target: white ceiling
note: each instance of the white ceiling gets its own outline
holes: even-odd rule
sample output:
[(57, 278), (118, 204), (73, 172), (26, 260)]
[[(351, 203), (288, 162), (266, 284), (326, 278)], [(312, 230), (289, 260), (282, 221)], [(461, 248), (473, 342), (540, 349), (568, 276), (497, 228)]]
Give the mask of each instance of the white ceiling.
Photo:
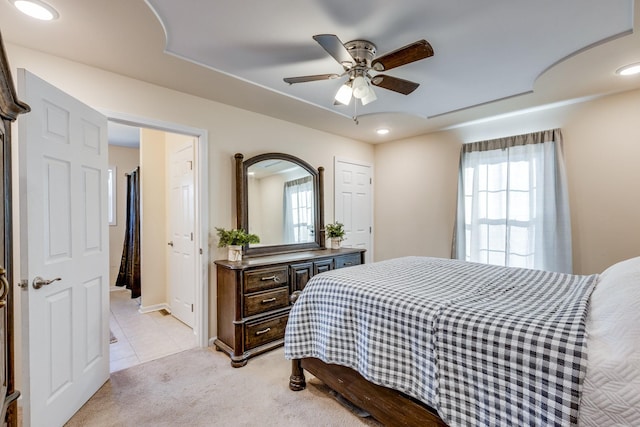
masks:
[(108, 143), (111, 145), (115, 145), (130, 148), (139, 148), (140, 144), (140, 128), (138, 127), (115, 122), (110, 120), (108, 123)]
[[(60, 19), (43, 24), (23, 16), (7, 1), (0, 1), (0, 30), (7, 41), (156, 84), (321, 130), (373, 143), (407, 137), (494, 115), (586, 97), (640, 88), (640, 76), (623, 79), (614, 73), (622, 65), (640, 61), (639, 0), (541, 0), (534, 2), (451, 0), (372, 0), (352, 2), (332, 0), (266, 1), (250, 0), (231, 2), (200, 0), (181, 2), (173, 0), (47, 0), (60, 12)], [(436, 54), (430, 58), (390, 70), (384, 74), (420, 83), (419, 89), (407, 96), (376, 88), (378, 100), (364, 107), (358, 106), (359, 125), (353, 121), (354, 107), (333, 106), (333, 96), (343, 80), (329, 80), (290, 85), (283, 82), (284, 77), (341, 72), (343, 68), (312, 39), (313, 34), (335, 34), (344, 42), (362, 38), (377, 44), (378, 56), (420, 39), (428, 39)], [(379, 127), (390, 127), (391, 133), (383, 138), (373, 132)]]

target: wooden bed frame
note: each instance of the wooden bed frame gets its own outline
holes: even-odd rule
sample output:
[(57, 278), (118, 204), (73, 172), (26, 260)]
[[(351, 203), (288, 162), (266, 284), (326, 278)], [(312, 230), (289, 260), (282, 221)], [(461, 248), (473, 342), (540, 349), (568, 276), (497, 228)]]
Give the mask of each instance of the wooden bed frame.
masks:
[(303, 390), (306, 386), (304, 370), (315, 376), (330, 388), (337, 392), (353, 404), (371, 414), (375, 419), (388, 426), (427, 427), (446, 427), (446, 425), (437, 414), (434, 409), (398, 391), (371, 383), (354, 370), (340, 365), (328, 364), (315, 358), (292, 359), (292, 372), (290, 377), (289, 388), (294, 391)]

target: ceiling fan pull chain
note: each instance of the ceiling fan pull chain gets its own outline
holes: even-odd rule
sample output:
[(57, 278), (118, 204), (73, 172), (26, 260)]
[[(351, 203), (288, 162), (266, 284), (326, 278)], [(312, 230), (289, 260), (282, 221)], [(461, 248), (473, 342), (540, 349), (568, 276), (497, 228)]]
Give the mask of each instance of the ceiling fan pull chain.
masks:
[(357, 100), (354, 100), (354, 114), (353, 119), (356, 125), (358, 125), (359, 124), (357, 112)]

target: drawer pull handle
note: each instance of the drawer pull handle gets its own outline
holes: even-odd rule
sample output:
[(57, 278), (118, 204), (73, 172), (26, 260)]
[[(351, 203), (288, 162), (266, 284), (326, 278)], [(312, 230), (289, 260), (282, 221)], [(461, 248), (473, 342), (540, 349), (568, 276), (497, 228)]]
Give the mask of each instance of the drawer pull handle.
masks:
[(277, 283), (280, 281), (276, 275), (272, 275), (272, 276), (267, 277), (263, 277), (259, 280), (264, 281), (268, 281), (272, 280)]
[(271, 298), (262, 300), (262, 303), (265, 304), (270, 303), (276, 301), (276, 298), (274, 297)]
[(345, 262), (344, 265), (347, 266), (352, 266), (353, 264), (353, 262)]
[(256, 332), (255, 335), (258, 336), (266, 333), (270, 331), (271, 329), (272, 328), (267, 328), (263, 330), (261, 330)]

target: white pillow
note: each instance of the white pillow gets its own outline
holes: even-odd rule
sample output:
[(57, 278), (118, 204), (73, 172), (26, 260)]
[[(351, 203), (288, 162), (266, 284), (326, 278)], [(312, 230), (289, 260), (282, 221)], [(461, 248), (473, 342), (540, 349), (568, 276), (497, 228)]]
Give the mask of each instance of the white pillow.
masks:
[(615, 264), (604, 271), (600, 276), (591, 297), (589, 314), (587, 318), (588, 350), (587, 372), (583, 385), (583, 390), (579, 413), (579, 425), (583, 427), (620, 426), (640, 426), (640, 256)]
[(612, 265), (606, 269), (600, 274), (601, 278), (600, 281), (604, 278), (608, 281), (607, 276), (624, 276), (629, 274), (634, 275), (640, 274), (640, 256), (632, 258), (617, 263)]
[[(590, 319), (591, 323), (588, 331), (589, 335), (606, 341), (633, 338), (640, 341), (640, 257), (636, 257), (615, 264), (606, 269), (600, 276), (591, 297)], [(640, 351), (640, 342), (637, 345)]]

